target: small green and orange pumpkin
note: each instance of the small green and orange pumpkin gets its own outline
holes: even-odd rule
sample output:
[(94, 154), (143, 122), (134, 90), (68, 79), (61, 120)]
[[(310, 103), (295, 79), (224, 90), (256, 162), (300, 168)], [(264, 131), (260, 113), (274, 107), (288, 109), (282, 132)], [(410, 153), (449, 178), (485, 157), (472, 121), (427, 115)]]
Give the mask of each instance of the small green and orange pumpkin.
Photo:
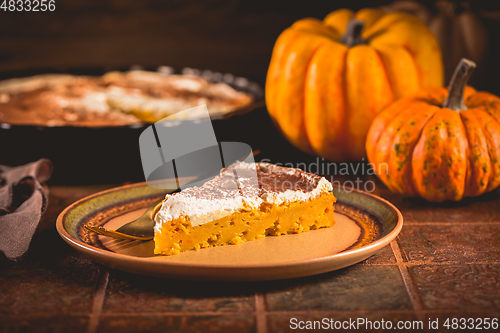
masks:
[(367, 156), (370, 162), (378, 166), (386, 164), (386, 168), (376, 167), (377, 175), (391, 191), (410, 197), (421, 197), (429, 201), (440, 202), (447, 200), (458, 201), (465, 197), (473, 197), (492, 190), (500, 185), (500, 98), (487, 92), (479, 92), (465, 84), (476, 65), (470, 60), (462, 59), (453, 76), (448, 88), (425, 89), (414, 96), (396, 101), (378, 115), (374, 120), (369, 130), (366, 143)]

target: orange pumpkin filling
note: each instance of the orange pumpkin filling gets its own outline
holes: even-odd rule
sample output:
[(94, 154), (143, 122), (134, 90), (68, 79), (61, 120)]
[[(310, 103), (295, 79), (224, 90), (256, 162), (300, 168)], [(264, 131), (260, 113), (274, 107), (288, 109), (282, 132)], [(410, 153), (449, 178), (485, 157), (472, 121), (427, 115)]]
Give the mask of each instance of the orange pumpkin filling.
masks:
[(182, 216), (163, 225), (155, 236), (155, 254), (172, 255), (187, 251), (226, 245), (232, 245), (263, 238), (267, 236), (276, 236), (288, 234), (296, 234), (321, 228), (334, 226), (334, 209), (333, 204), (336, 200), (332, 193), (324, 193), (317, 198), (305, 202), (301, 201), (277, 205), (263, 202), (257, 210), (241, 211), (203, 225), (192, 227), (187, 216)]
[[(155, 215), (155, 254), (174, 255), (182, 252), (218, 246), (231, 245), (260, 239), (269, 236), (276, 236), (288, 234), (296, 234), (334, 225), (333, 204), (336, 200), (332, 192), (332, 185), (325, 178), (305, 172), (299, 169), (281, 167), (267, 163), (240, 163), (199, 187), (192, 187), (166, 197), (159, 212)], [(237, 181), (232, 181), (233, 174), (238, 176)]]

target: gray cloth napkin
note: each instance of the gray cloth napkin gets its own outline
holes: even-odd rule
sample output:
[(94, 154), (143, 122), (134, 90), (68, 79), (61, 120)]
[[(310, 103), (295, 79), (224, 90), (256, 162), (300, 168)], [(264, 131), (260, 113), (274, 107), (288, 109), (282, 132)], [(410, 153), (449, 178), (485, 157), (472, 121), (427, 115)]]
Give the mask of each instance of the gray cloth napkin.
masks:
[(47, 191), (43, 188), (41, 184), (48, 180), (52, 174), (53, 166), (49, 159), (40, 159), (38, 161), (17, 167), (0, 166), (0, 252), (4, 253), (7, 259), (13, 260), (17, 260), (27, 251), (34, 233), (43, 213), (47, 209), (48, 196)]

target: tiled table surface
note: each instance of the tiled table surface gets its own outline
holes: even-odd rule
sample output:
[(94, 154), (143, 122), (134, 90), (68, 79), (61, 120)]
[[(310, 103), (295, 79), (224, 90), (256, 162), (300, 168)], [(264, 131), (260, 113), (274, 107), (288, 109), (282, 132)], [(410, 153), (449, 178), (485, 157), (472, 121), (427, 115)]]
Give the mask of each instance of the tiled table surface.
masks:
[(345, 269), (316, 276), (283, 281), (244, 283), (196, 282), (168, 280), (145, 277), (117, 271), (96, 264), (73, 250), (59, 237), (54, 228), (55, 218), (63, 208), (80, 198), (104, 189), (110, 186), (64, 187), (50, 187), (50, 207), (33, 241), (26, 257), (18, 263), (2, 262), (0, 268), (0, 332), (36, 331), (51, 332), (134, 332), (139, 331), (184, 332), (290, 332), (290, 319), (307, 320), (366, 318), (370, 320), (422, 320), (426, 331), (429, 319), (464, 318), (500, 318), (500, 192), (496, 191), (461, 203), (431, 204), (421, 200), (401, 198), (390, 193), (378, 182), (375, 193), (391, 201), (401, 210), (405, 219), (405, 224), (399, 237), (366, 261)]

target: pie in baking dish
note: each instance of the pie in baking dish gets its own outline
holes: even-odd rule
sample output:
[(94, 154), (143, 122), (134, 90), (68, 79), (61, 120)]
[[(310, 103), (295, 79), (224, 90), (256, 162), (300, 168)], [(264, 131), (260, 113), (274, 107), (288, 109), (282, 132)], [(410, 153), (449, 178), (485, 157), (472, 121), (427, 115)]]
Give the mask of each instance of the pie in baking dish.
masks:
[[(247, 107), (253, 100), (252, 95), (236, 90), (224, 82), (213, 82), (202, 77), (193, 75), (166, 75), (156, 72), (134, 70), (126, 72), (110, 72), (100, 76), (84, 76), (53, 74), (40, 75), (24, 78), (0, 81), (0, 123), (19, 125), (60, 126), (91, 126), (95, 127), (128, 125), (143, 122), (154, 122), (176, 113), (205, 103), (211, 116), (221, 115)], [(196, 119), (198, 114), (183, 114), (184, 119)], [(175, 120), (175, 116), (168, 119)]]

